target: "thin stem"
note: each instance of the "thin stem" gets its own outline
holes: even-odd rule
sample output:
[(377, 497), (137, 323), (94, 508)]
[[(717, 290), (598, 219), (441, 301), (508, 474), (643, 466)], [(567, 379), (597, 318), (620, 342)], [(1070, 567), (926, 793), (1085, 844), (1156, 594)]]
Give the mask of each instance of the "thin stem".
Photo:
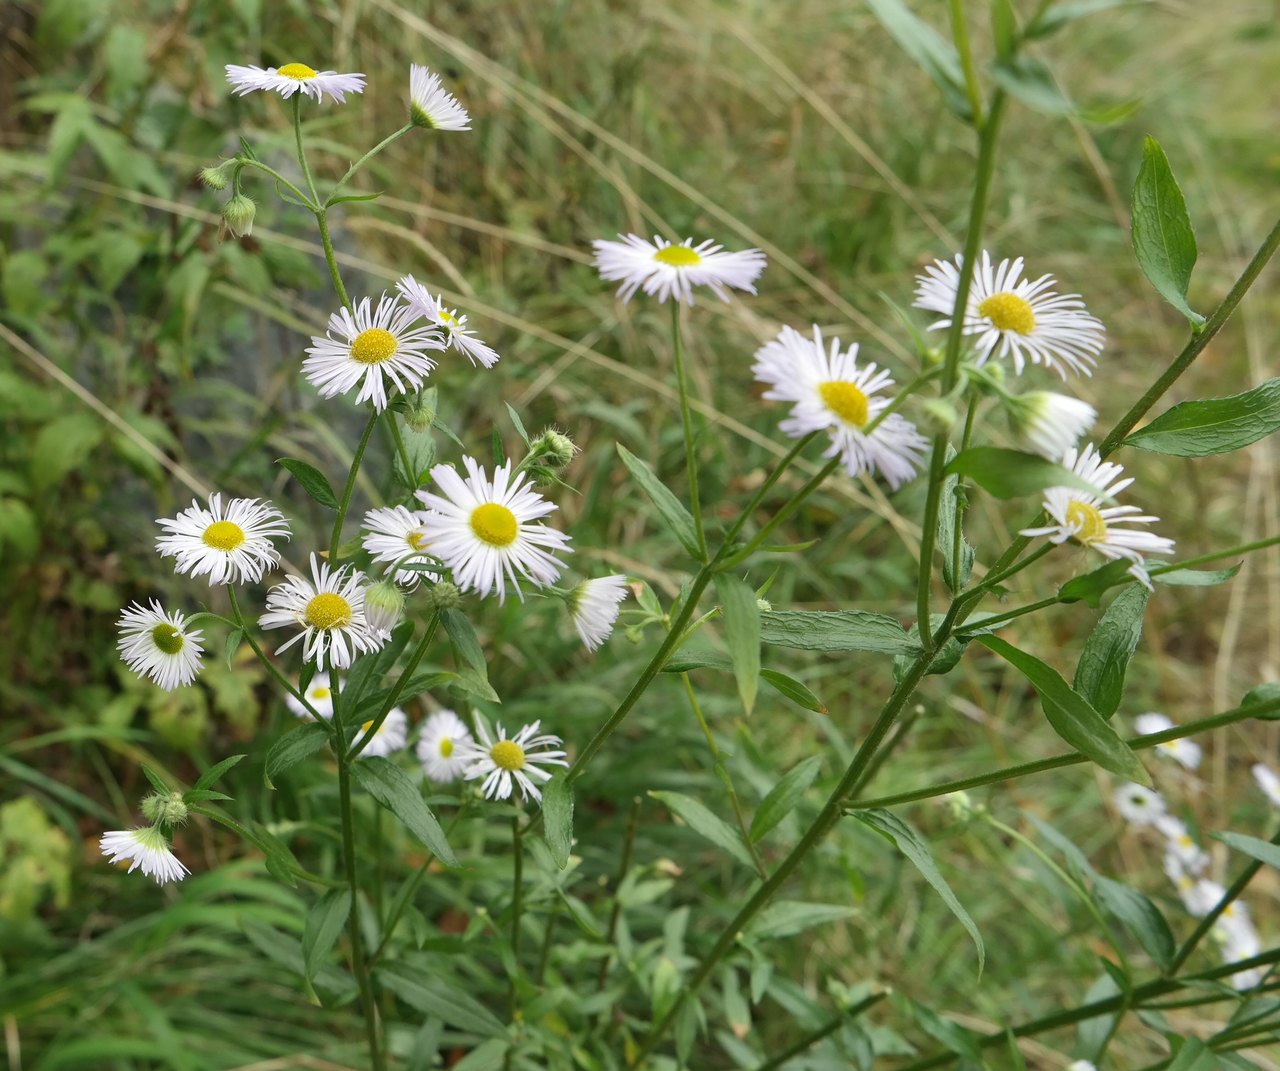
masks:
[(387, 425), (390, 430), (397, 453), (405, 474), (406, 485), (416, 485), (417, 474), (410, 458), (399, 426), (399, 422), (392, 410), (388, 408), (385, 412)]
[(983, 618), (975, 627), (982, 629), (1004, 624), (1015, 619), (1059, 603), (1059, 597), (1054, 596), (999, 614)]
[(352, 964), (359, 990), (373, 1071), (384, 1071), (385, 1065), (379, 1043), (376, 1004), (365, 956), (362, 932), (358, 915), (359, 888), (356, 873), (353, 818), (350, 787), (349, 760), (339, 752), (338, 767), (344, 862), (351, 901), (348, 922), (352, 951)]
[(324, 207), (331, 206), (338, 192), (367, 162), (405, 134), (413, 129), (413, 123), (408, 123), (384, 139), (372, 148), (350, 166), (344, 175), (336, 182)]
[(795, 442), (787, 454), (781, 458), (766, 479), (756, 491), (726, 534), (724, 542), (725, 549), (731, 545), (765, 497), (779, 479), (783, 473), (798, 456), (806, 446), (818, 436), (820, 432), (810, 432)]
[(423, 635), (410, 658), (368, 730), (363, 733), (358, 740), (354, 740), (349, 752), (349, 758), (356, 759), (374, 738), (391, 711), (395, 706), (407, 684), (412, 677), (425, 654), (437, 631), (439, 623), (439, 611), (433, 611), (428, 621)]
[(378, 412), (371, 408), (369, 417), (357, 446), (339, 504), (329, 544), (329, 561), (332, 566), (336, 561), (343, 526), (353, 493), (360, 466), (366, 449), (379, 416)]
[(350, 309), (352, 304), (339, 270), (327, 220), (326, 210), (320, 209), (315, 214), (323, 249), (333, 285), (339, 299), (344, 307)]
[(298, 198), (302, 204), (313, 212), (317, 211), (317, 207), (310, 197), (276, 170), (258, 160), (239, 156), (238, 161), (240, 166), (253, 168), (269, 175), (278, 183), (286, 188)]
[[(962, 480), (958, 478), (953, 495), (955, 499), (952, 529), (951, 566), (951, 575), (954, 583), (958, 585), (961, 571), (960, 565), (963, 543), (964, 485)], [(969, 402), (961, 445), (961, 452), (969, 447), (972, 436), (978, 403), (977, 395), (971, 395)]]
[(980, 131), (984, 125), (981, 97), (976, 75), (963, 8), (963, 0), (950, 0), (950, 10), (953, 38), (961, 63), (964, 78), (966, 94), (972, 115), (972, 124)]
[(234, 587), (228, 583), (226, 587), (234, 620), (242, 635), (262, 664), (281, 687), (300, 702), (316, 721), (325, 724), (302, 692), (284, 676), (267, 656), (250, 632), (240, 609)]
[(302, 94), (298, 93), (292, 98), (293, 104), (292, 114), (298, 160), (308, 188), (327, 264), (335, 291), (343, 306), (349, 309), (352, 303), (341, 277), (327, 221), (326, 206), (321, 204), (313, 177), (306, 156), (301, 126), (300, 105)]
[(1280, 544), (1280, 535), (1277, 535), (1242, 544), (1173, 563), (1154, 566), (1148, 570), (1149, 575), (1156, 576), (1191, 568), (1224, 558), (1246, 553)]
[(837, 457), (830, 460), (785, 503), (777, 513), (750, 539), (746, 545), (720, 562), (716, 571), (733, 569), (752, 554), (768, 537), (774, 530), (790, 518), (801, 506), (813, 491), (817, 489), (838, 466), (840, 459)]
[(510, 1016), (513, 1022), (516, 1018), (519, 1007), (518, 982), (521, 920), (523, 904), (523, 850), (521, 824), (521, 816), (518, 812), (512, 818), (513, 878), (513, 892), (511, 930), (511, 948), (513, 968), (510, 996)]
[(919, 387), (942, 374), (944, 369), (939, 365), (933, 365), (919, 372), (890, 400), (889, 404), (882, 409), (861, 429), (864, 436), (868, 436), (888, 417), (900, 408), (918, 391)]
[[(633, 797), (632, 806), (624, 836), (624, 841), (614, 885), (614, 893), (610, 916), (604, 940), (605, 946), (611, 950), (614, 946), (614, 938), (621, 911), (621, 903), (616, 892), (629, 873), (642, 801), (641, 796)], [(606, 983), (611, 956), (606, 954), (602, 960), (597, 981), (597, 990), (602, 989)]]
[(296, 150), (297, 156), (310, 196), (311, 202), (315, 205), (320, 205), (317, 189), (305, 154), (301, 123), (301, 101), (304, 94), (298, 93), (292, 97), (292, 122), (295, 135)]
[(774, 1071), (788, 1060), (806, 1051), (815, 1044), (833, 1033), (846, 1023), (881, 1001), (888, 995), (883, 991), (868, 996), (835, 1016), (825, 1024), (799, 1039), (794, 1043), (758, 1066), (754, 1071)]
[(698, 490), (698, 473), (694, 441), (691, 408), (689, 403), (687, 377), (680, 328), (680, 300), (672, 300), (672, 330), (676, 372), (684, 440), (691, 512), (694, 520), (700, 563), (707, 562), (707, 546)]

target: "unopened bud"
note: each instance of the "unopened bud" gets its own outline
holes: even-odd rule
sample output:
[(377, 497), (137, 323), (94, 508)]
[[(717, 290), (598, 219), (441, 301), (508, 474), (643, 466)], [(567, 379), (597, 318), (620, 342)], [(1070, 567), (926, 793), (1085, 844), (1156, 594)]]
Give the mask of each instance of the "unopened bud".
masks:
[(407, 425), (415, 432), (424, 433), (430, 430), (434, 422), (438, 409), (436, 388), (432, 387), (421, 392), (404, 408), (404, 418)]
[(571, 462), (577, 449), (572, 440), (566, 435), (553, 429), (547, 429), (531, 443), (530, 449), (533, 456), (544, 462), (546, 466), (555, 470), (563, 469)]
[(398, 622), (403, 611), (405, 600), (403, 593), (395, 584), (387, 580), (381, 580), (369, 586), (365, 591), (364, 605), (366, 620), (371, 628), (379, 632), (389, 632)]
[(153, 824), (159, 822), (169, 826), (181, 825), (187, 819), (188, 810), (181, 794), (175, 792), (167, 795), (154, 794), (144, 799), (141, 806), (142, 814)]
[(428, 592), (429, 600), (434, 608), (438, 610), (454, 609), (461, 603), (462, 599), (461, 593), (458, 587), (449, 581), (440, 581), (431, 587)]
[(239, 238), (250, 236), (256, 211), (255, 203), (243, 194), (236, 194), (225, 206), (223, 214), (223, 220), (227, 229), (234, 237)]
[(756, 602), (758, 611), (763, 612), (768, 612), (772, 611), (772, 606), (770, 602), (763, 598), (757, 598)]
[(227, 188), (229, 181), (223, 169), (226, 165), (215, 167), (204, 167), (199, 172), (199, 180), (207, 187), (213, 190), (220, 191)]

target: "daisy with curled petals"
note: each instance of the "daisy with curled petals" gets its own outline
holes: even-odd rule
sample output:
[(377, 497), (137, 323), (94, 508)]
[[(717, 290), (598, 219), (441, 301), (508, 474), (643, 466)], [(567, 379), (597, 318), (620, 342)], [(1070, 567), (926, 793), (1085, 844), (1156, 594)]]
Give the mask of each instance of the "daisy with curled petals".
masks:
[(815, 324), (811, 340), (790, 327), (784, 327), (778, 337), (761, 347), (755, 354), (754, 376), (769, 387), (763, 398), (794, 403), (791, 414), (779, 428), (794, 439), (822, 429), (830, 433), (831, 445), (824, 456), (839, 456), (846, 471), (853, 477), (865, 472), (882, 474), (894, 490), (914, 476), (929, 443), (908, 420), (893, 412), (876, 423), (878, 415), (891, 403), (889, 398), (876, 395), (894, 384), (888, 373), (870, 362), (860, 368), (857, 362), (858, 344), (841, 351), (838, 339), (832, 339), (828, 353), (820, 330)]
[(622, 281), (617, 295), (625, 302), (639, 289), (663, 303), (668, 297), (693, 306), (693, 286), (707, 286), (724, 302), (730, 301), (729, 287), (756, 294), (754, 283), (766, 265), (766, 256), (759, 248), (729, 253), (709, 239), (694, 246), (692, 237), (675, 245), (656, 235), (652, 243), (634, 234), (628, 234), (619, 241), (594, 240), (595, 265), (604, 281)]
[(357, 655), (382, 648), (389, 634), (370, 629), (364, 613), (364, 590), (368, 580), (363, 574), (343, 568), (335, 571), (313, 553), (310, 558), (312, 581), (294, 575), (269, 590), (266, 599), (267, 612), (258, 619), (263, 630), (288, 626), (299, 627), (301, 632), (276, 650), (277, 655), (302, 640), (304, 660), (315, 661), (320, 672), (328, 666), (346, 670)]
[[(404, 711), (398, 707), (391, 710), (373, 735), (357, 754), (356, 758), (385, 757), (403, 748), (407, 739), (408, 719)], [(374, 724), (373, 719), (363, 723), (356, 746), (360, 746)]]
[(508, 581), (522, 600), (519, 576), (542, 588), (555, 583), (563, 567), (552, 552), (567, 552), (570, 537), (535, 521), (557, 508), (529, 487), (523, 474), (513, 477), (511, 460), (496, 469), (491, 481), (473, 458), (464, 455), (463, 462), (468, 474), (465, 480), (449, 465), (436, 465), (430, 474), (441, 493), (415, 492), (428, 510), (421, 529), (433, 554), (449, 568), (459, 588), (486, 596), (495, 591), (504, 602)]
[(436, 365), (428, 352), (442, 349), (443, 345), (432, 329), (413, 326), (419, 315), (415, 309), (401, 304), (384, 293), (375, 309), (367, 296), (355, 306), (354, 313), (344, 307), (330, 316), (327, 337), (312, 336), (313, 345), (305, 350), (309, 355), (302, 364), (303, 375), (327, 398), (347, 393), (359, 384), (356, 405), (371, 400), (379, 413), (387, 407), (387, 380), (399, 392), (418, 389)]
[[(1035, 280), (1021, 279), (1023, 259), (1004, 260), (995, 267), (985, 250), (973, 276), (966, 302), (963, 334), (976, 337), (979, 366), (992, 356), (1012, 358), (1016, 372), (1020, 375), (1027, 361), (1054, 370), (1065, 380), (1068, 370), (1089, 375), (1104, 344), (1105, 331), (1101, 322), (1087, 312), (1079, 295), (1059, 295), (1051, 290), (1056, 280), (1048, 273)], [(915, 307), (943, 314), (929, 329), (948, 329), (956, 303), (963, 257), (957, 254), (954, 262), (934, 261), (917, 280)]]
[(486, 798), (504, 800), (512, 797), (513, 783), (519, 787), (522, 799), (541, 801), (541, 792), (537, 782), (546, 783), (553, 775), (539, 767), (543, 765), (567, 766), (566, 752), (555, 749), (563, 742), (555, 735), (538, 735), (540, 720), (525, 726), (509, 740), (504, 728), (499, 724), (497, 739), (492, 738), (483, 720), (477, 719), (479, 741), (472, 744), (469, 764), (465, 772), (466, 780), (484, 779), (481, 788)]
[[(313, 711), (324, 720), (330, 720), (332, 717), (336, 695), (330, 687), (327, 680), (323, 681), (315, 680), (302, 694)], [(313, 715), (302, 702), (291, 693), (287, 693), (285, 698), (286, 704), (291, 712), (297, 717), (304, 720), (314, 720)], [(339, 689), (342, 683), (340, 678)]]
[[(1200, 746), (1189, 739), (1184, 738), (1167, 741), (1156, 745), (1155, 750), (1173, 760), (1188, 770), (1196, 770), (1201, 763), (1202, 753)], [(1144, 736), (1156, 734), (1174, 728), (1174, 722), (1163, 714), (1156, 712), (1150, 712), (1138, 716), (1134, 722), (1135, 731)]]
[(1152, 586), (1145, 568), (1145, 554), (1173, 554), (1174, 541), (1145, 531), (1118, 528), (1117, 524), (1147, 524), (1159, 521), (1158, 517), (1145, 515), (1135, 506), (1104, 507), (1102, 502), (1113, 497), (1132, 483), (1134, 478), (1118, 479), (1124, 470), (1120, 465), (1103, 461), (1093, 445), (1089, 443), (1081, 453), (1074, 446), (1066, 452), (1061, 464), (1098, 490), (1096, 495), (1075, 488), (1053, 487), (1046, 490), (1042, 506), (1055, 523), (1049, 526), (1023, 530), (1020, 534), (1028, 536), (1048, 536), (1053, 543), (1060, 544), (1070, 540), (1091, 548), (1111, 560), (1127, 560), (1133, 563), (1127, 572), (1150, 590)]
[(185, 618), (178, 610), (167, 615), (159, 602), (153, 599), (149, 609), (135, 603), (121, 612), (117, 625), (120, 635), (117, 646), (121, 656), (132, 671), (150, 679), (167, 691), (192, 683), (200, 668), (202, 652), (200, 630), (186, 631)]
[(421, 527), (426, 514), (421, 511), (411, 511), (405, 507), (399, 506), (372, 509), (364, 515), (362, 525), (366, 530), (361, 543), (375, 563), (400, 563), (394, 574), (395, 580), (411, 589), (416, 587), (423, 575), (420, 571), (403, 568), (406, 564), (427, 563), (430, 559)]
[(321, 102), (326, 96), (338, 103), (342, 103), (347, 93), (362, 93), (365, 87), (365, 75), (358, 73), (340, 73), (333, 71), (318, 71), (304, 63), (292, 62), (279, 67), (261, 68), (254, 66), (225, 65), (227, 78), (237, 96), (256, 91), (275, 91), (287, 99), (300, 92)]
[(162, 885), (169, 881), (179, 881), (190, 872), (171, 851), (169, 839), (155, 826), (121, 831), (108, 831), (100, 837), (100, 851), (112, 864), (130, 863), (129, 874), (140, 867), (146, 876), (154, 878), (157, 883)]
[(576, 630), (583, 643), (589, 651), (595, 652), (611, 634), (620, 611), (620, 605), (629, 593), (626, 576), (620, 575), (611, 575), (605, 577), (583, 581), (573, 589), (568, 598), (568, 604)]
[(458, 100), (443, 87), (440, 77), (423, 65), (411, 64), (410, 79), (410, 115), (413, 125), (429, 130), (462, 131), (470, 129), (470, 116)]
[(454, 711), (446, 709), (432, 714), (424, 723), (416, 749), (417, 755), (428, 777), (437, 783), (450, 783), (461, 778), (472, 760), (473, 739), (470, 730)]
[(440, 295), (434, 296), (413, 275), (406, 275), (399, 280), (397, 287), (406, 303), (443, 333), (444, 347), (456, 349), (464, 354), (474, 366), (478, 364), (487, 369), (493, 367), (500, 359), (496, 351), (475, 336), (474, 332), (467, 328), (467, 315), (445, 308)]
[(176, 572), (194, 576), (209, 575), (209, 584), (256, 582), (279, 561), (279, 554), (270, 540), (277, 537), (290, 538), (290, 529), (283, 515), (272, 504), (254, 499), (231, 499), (223, 506), (221, 495), (216, 493), (210, 496), (207, 510), (193, 500), (191, 506), (172, 519), (157, 519), (158, 525), (169, 533), (157, 539), (156, 548), (160, 555), (175, 558)]

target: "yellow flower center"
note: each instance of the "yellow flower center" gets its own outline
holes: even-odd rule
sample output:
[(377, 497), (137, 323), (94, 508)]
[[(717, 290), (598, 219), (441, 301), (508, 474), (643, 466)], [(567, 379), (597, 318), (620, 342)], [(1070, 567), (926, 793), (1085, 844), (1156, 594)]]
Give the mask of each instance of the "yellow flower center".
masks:
[(442, 308), (437, 312), (437, 320), (450, 329), (456, 328), (460, 322), (453, 312)]
[(1073, 499), (1068, 504), (1066, 511), (1067, 522), (1075, 531), (1074, 537), (1079, 543), (1086, 544), (1104, 541), (1107, 535), (1107, 526), (1098, 509), (1092, 505)]
[(654, 259), (663, 264), (674, 267), (691, 267), (700, 264), (703, 258), (693, 249), (684, 245), (669, 245), (654, 253)]
[(416, 552), (422, 552), (426, 548), (427, 544), (424, 534), (419, 531), (415, 530), (406, 533), (405, 538), (408, 545)]
[(179, 630), (169, 623), (159, 623), (152, 628), (151, 637), (154, 644), (161, 652), (170, 655), (176, 654), (182, 650), (185, 645), (185, 639)]
[(233, 551), (246, 541), (246, 535), (242, 528), (234, 523), (226, 520), (214, 521), (207, 527), (202, 536), (203, 542), (210, 547), (220, 551), (229, 552)]
[(440, 739), (438, 747), (441, 757), (447, 759), (454, 753), (454, 744), (451, 738), (445, 737)]
[(518, 522), (512, 511), (505, 506), (495, 503), (485, 503), (475, 508), (471, 514), (470, 525), (473, 532), (482, 542), (495, 547), (507, 547), (515, 541), (518, 531)]
[(331, 693), (329, 688), (321, 686), (313, 688), (309, 694), (309, 698), (316, 700), (325, 700), (329, 698)]
[(867, 395), (854, 384), (844, 381), (827, 381), (819, 384), (818, 391), (825, 405), (844, 422), (860, 429), (868, 423), (869, 412)]
[(381, 363), (395, 355), (397, 348), (397, 339), (389, 332), (380, 328), (370, 328), (360, 333), (351, 344), (351, 358), (356, 362), (363, 365), (372, 365)]
[(525, 752), (521, 746), (510, 740), (501, 740), (492, 746), (489, 753), (492, 760), (499, 768), (509, 772), (517, 771), (523, 768), (525, 764)]
[(363, 723), (361, 727), (362, 733), (367, 733), (374, 723), (373, 719)]
[(276, 69), (278, 74), (295, 80), (302, 81), (313, 79), (317, 76), (318, 71), (302, 63), (292, 62)]
[(1194, 843), (1192, 839), (1189, 835), (1184, 834), (1177, 837), (1177, 842), (1180, 847), (1184, 849), (1190, 849)]
[(1025, 336), (1029, 335), (1035, 330), (1036, 320), (1032, 307), (1026, 300), (1008, 291), (1004, 291), (988, 297), (978, 305), (978, 313), (989, 320), (996, 329), (1002, 331), (1010, 331)]
[(308, 626), (324, 630), (343, 627), (351, 623), (352, 611), (350, 604), (340, 595), (329, 592), (321, 592), (313, 597), (308, 603), (304, 615), (304, 621)]

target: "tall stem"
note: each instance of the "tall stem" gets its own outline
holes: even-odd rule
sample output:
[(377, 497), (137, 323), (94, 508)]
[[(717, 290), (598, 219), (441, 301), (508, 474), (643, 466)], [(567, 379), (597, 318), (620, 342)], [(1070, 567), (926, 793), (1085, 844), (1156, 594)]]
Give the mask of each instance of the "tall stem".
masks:
[(512, 819), (513, 880), (511, 934), (512, 971), (510, 991), (510, 1019), (515, 1022), (519, 1009), (519, 977), (520, 971), (519, 958), (523, 901), (523, 850), (521, 824), (521, 816), (518, 812)]
[(340, 274), (327, 221), (326, 206), (321, 203), (305, 151), (301, 122), (301, 92), (292, 97), (292, 117), (298, 161), (308, 189), (327, 264), (335, 290), (343, 306), (349, 309), (351, 302)]
[(341, 542), (341, 534), (365, 451), (379, 416), (378, 412), (371, 408), (369, 417), (357, 446), (339, 504), (329, 544), (329, 564), (336, 563), (338, 549)]
[(680, 300), (672, 300), (672, 334), (681, 413), (691, 511), (693, 516), (700, 555), (698, 560), (704, 564), (707, 559), (707, 545), (699, 497), (697, 464), (691, 410), (689, 402), (687, 378), (680, 328)]
[(379, 1042), (376, 1004), (365, 955), (362, 932), (358, 915), (359, 888), (356, 871), (353, 819), (348, 758), (338, 752), (338, 767), (344, 862), (351, 901), (348, 923), (352, 950), (352, 964), (359, 991), (373, 1071), (385, 1071), (385, 1064)]

